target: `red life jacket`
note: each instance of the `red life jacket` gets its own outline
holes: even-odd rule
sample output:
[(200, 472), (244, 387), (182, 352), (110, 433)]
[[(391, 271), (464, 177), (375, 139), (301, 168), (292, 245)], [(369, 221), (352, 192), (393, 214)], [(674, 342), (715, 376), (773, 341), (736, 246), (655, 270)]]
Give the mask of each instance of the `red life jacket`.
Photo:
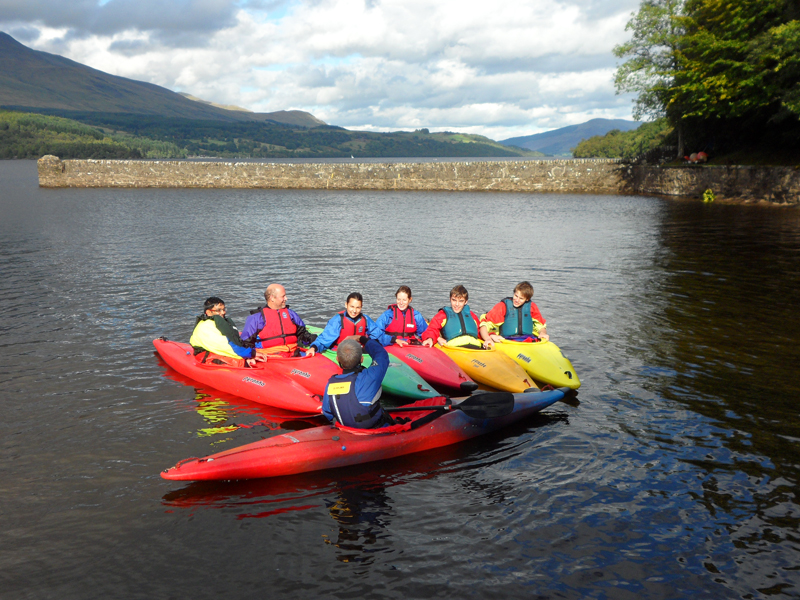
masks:
[(297, 343), (297, 325), (292, 321), (288, 308), (276, 309), (271, 309), (268, 307), (263, 307), (262, 312), (265, 321), (265, 325), (262, 330), (257, 333), (257, 341), (261, 342), (262, 348), (266, 348), (283, 345), (291, 345)]
[(351, 319), (346, 316), (346, 311), (341, 311), (339, 314), (342, 320), (341, 331), (339, 336), (335, 343), (337, 345), (346, 338), (353, 335), (363, 336), (367, 336), (367, 322), (365, 316), (361, 314), (355, 324)]
[(412, 337), (416, 335), (417, 326), (414, 317), (414, 309), (409, 305), (405, 311), (400, 311), (396, 303), (386, 307), (393, 311), (393, 316), (392, 320), (385, 328), (385, 333), (393, 337)]

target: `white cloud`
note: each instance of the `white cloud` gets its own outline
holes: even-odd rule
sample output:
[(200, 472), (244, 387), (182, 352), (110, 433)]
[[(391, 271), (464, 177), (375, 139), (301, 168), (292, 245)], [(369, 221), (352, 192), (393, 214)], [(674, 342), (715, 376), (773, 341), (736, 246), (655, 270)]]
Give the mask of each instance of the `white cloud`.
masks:
[[(111, 0), (104, 4), (82, 0), (56, 10), (42, 0), (28, 0), (23, 8), (9, 0), (0, 0), (0, 31), (24, 31), (30, 47), (57, 53), (106, 72), (150, 82), (223, 104), (233, 104), (259, 111), (303, 109), (330, 123), (354, 129), (391, 130), (421, 128), (479, 133), (498, 139), (540, 132), (597, 117), (630, 118), (630, 98), (614, 96), (612, 47), (628, 38), (623, 28), (639, 1), (602, 2), (598, 0), (502, 0), (493, 4), (480, 0), (309, 0), (286, 2), (252, 2), (228, 0), (179, 0), (157, 19), (153, 0)], [(30, 30), (39, 29), (38, 39)]]

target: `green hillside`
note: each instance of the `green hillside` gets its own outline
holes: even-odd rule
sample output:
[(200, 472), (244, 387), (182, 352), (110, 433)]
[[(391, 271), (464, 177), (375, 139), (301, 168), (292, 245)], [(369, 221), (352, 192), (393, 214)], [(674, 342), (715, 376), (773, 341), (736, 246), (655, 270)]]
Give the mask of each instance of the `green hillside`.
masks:
[(231, 123), (114, 113), (85, 113), (62, 110), (63, 116), (0, 111), (0, 158), (38, 158), (48, 153), (64, 158), (175, 158), (198, 157), (253, 158), (406, 157), (499, 157), (532, 156), (536, 154), (502, 146), (482, 136), (451, 133), (428, 133), (426, 129), (413, 132), (379, 133), (355, 132), (336, 127), (326, 126), (311, 129), (266, 122)]
[(110, 134), (99, 129), (69, 119), (35, 114), (6, 111), (0, 111), (0, 158), (6, 159), (21, 158), (39, 158), (46, 154), (52, 154), (64, 158), (165, 158), (186, 156), (186, 152), (173, 143), (159, 141), (123, 134)]

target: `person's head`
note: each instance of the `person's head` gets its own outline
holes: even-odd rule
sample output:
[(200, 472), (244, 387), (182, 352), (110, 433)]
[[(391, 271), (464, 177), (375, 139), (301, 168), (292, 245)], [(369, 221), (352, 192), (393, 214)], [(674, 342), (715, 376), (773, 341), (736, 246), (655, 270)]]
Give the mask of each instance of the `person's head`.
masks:
[(461, 311), (468, 301), (468, 290), (462, 285), (457, 285), (450, 291), (450, 301), (451, 307), (457, 314)]
[(363, 352), (360, 344), (354, 339), (345, 339), (338, 345), (337, 352), (337, 360), (340, 366), (344, 369), (351, 369), (360, 364), (363, 359)]
[(267, 305), (269, 308), (277, 310), (285, 307), (287, 300), (285, 288), (279, 284), (270, 284), (267, 288), (264, 294)]
[(226, 312), (225, 303), (221, 298), (217, 297), (210, 297), (205, 300), (204, 305), (204, 312), (206, 316), (212, 317), (215, 315), (219, 315), (224, 316)]
[(353, 292), (348, 295), (346, 302), (346, 311), (349, 316), (354, 319), (358, 317), (361, 313), (363, 302), (363, 298), (361, 294), (357, 292)]
[(523, 281), (515, 286), (512, 298), (512, 302), (515, 307), (519, 307), (529, 300), (533, 297), (534, 290), (531, 284), (527, 281)]
[(398, 309), (402, 311), (406, 309), (412, 300), (412, 296), (411, 292), (410, 287), (403, 285), (398, 288), (396, 295), (396, 302)]

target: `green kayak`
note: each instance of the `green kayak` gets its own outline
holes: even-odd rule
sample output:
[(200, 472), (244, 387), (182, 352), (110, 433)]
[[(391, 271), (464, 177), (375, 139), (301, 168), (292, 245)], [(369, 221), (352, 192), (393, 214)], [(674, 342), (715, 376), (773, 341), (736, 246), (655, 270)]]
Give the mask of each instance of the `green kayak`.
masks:
[[(414, 399), (423, 399), (441, 395), (407, 365), (394, 356), (390, 355), (390, 361), (388, 370), (382, 382), (382, 388), (386, 393), (397, 396)], [(329, 349), (323, 353), (328, 358), (336, 363), (336, 351)], [(318, 334), (322, 332), (322, 328), (311, 326), (306, 326), (310, 333)], [(363, 367), (371, 366), (372, 361), (369, 355), (364, 354)]]

